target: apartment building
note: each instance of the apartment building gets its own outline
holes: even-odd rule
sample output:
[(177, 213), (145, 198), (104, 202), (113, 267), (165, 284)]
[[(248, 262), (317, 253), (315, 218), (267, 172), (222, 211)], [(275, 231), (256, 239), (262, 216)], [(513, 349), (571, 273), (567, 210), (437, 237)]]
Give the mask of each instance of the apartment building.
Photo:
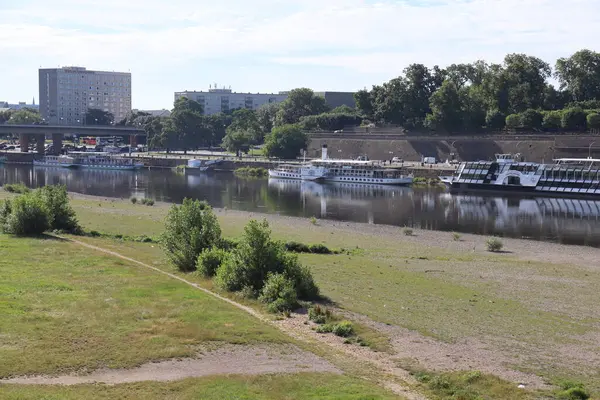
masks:
[(175, 92), (175, 102), (179, 97), (184, 97), (202, 104), (204, 109), (204, 114), (208, 115), (243, 108), (256, 110), (261, 106), (265, 104), (281, 102), (287, 98), (287, 94), (281, 92), (277, 94), (259, 93), (242, 93), (232, 92), (231, 89), (211, 87), (208, 91), (189, 91)]
[(63, 68), (39, 69), (39, 107), (42, 118), (51, 125), (85, 125), (85, 115), (88, 109), (100, 109), (112, 113), (116, 122), (123, 119), (131, 109), (131, 73), (86, 70), (84, 67), (61, 67)]

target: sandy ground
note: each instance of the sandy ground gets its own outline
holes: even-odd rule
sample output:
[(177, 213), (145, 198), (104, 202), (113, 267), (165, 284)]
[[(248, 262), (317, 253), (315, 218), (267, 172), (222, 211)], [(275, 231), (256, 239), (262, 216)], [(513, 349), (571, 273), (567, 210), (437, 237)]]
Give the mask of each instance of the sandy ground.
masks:
[(0, 381), (0, 383), (17, 384), (70, 385), (96, 383), (115, 384), (146, 381), (170, 381), (193, 377), (227, 374), (237, 374), (252, 375), (276, 373), (320, 372), (341, 373), (341, 371), (325, 360), (311, 353), (301, 350), (294, 346), (275, 345), (243, 346), (229, 345), (213, 351), (198, 355), (198, 357), (149, 363), (136, 368), (128, 369), (105, 369), (97, 370), (85, 375), (43, 376), (19, 377)]

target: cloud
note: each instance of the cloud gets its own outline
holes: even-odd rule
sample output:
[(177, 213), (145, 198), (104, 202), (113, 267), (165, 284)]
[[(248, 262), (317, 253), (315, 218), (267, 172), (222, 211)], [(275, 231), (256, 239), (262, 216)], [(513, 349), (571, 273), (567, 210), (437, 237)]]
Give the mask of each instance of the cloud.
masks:
[[(164, 71), (171, 71), (193, 63), (222, 62), (225, 67), (230, 60), (262, 60), (267, 69), (269, 63), (290, 66), (328, 67), (327, 74), (339, 68), (376, 79), (395, 77), (408, 64), (414, 62), (439, 65), (481, 59), (498, 62), (508, 52), (523, 52), (541, 57), (553, 64), (557, 57), (565, 56), (581, 48), (593, 48), (600, 32), (598, 0), (471, 0), (423, 1), (324, 0), (257, 0), (253, 1), (163, 0), (29, 0), (0, 5), (2, 39), (0, 49), (7, 73), (0, 77), (0, 87), (15, 87), (10, 82), (25, 62), (29, 66), (85, 65), (91, 68), (132, 70), (139, 85), (154, 85), (148, 78)], [(355, 87), (354, 82), (347, 82), (348, 90)], [(255, 82), (256, 90), (261, 90), (261, 82)]]

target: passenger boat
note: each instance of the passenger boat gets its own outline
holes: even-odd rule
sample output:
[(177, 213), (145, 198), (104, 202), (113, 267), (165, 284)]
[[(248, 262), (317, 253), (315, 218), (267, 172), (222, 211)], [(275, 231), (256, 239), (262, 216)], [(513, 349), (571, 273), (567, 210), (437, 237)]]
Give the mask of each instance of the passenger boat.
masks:
[(586, 158), (563, 158), (555, 159), (553, 164), (543, 164), (518, 161), (521, 155), (501, 154), (496, 154), (496, 161), (462, 162), (454, 175), (440, 178), (453, 192), (463, 192), (484, 190), (500, 192), (573, 197), (595, 197), (600, 198), (600, 159)]
[(196, 172), (207, 172), (213, 169), (217, 165), (224, 160), (219, 159), (213, 160), (200, 160), (192, 159), (188, 161), (185, 167), (185, 173)]
[(386, 168), (378, 161), (358, 160), (330, 159), (327, 156), (327, 147), (325, 144), (322, 149), (322, 158), (313, 160), (307, 163), (297, 164), (283, 164), (274, 169), (269, 170), (269, 177), (276, 178), (310, 180), (328, 182), (338, 182), (368, 184), (391, 185), (407, 185), (412, 183), (413, 179), (412, 175), (405, 175), (399, 170), (390, 168)]
[(75, 166), (82, 168), (100, 169), (109, 170), (134, 170), (142, 168), (143, 164), (132, 159), (119, 156), (102, 153), (84, 153), (75, 157)]
[(64, 155), (58, 156), (45, 156), (38, 160), (34, 159), (33, 164), (34, 166), (49, 167), (53, 167), (72, 168), (77, 166), (77, 161), (75, 157)]

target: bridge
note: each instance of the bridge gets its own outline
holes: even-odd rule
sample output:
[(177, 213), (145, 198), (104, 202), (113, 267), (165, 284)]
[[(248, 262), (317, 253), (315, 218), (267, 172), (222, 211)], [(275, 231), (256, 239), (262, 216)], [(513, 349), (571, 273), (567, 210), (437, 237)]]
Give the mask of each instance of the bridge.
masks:
[(16, 125), (2, 124), (0, 127), (0, 135), (9, 135), (7, 134), (19, 135), (20, 148), (22, 152), (28, 152), (29, 146), (31, 139), (35, 139), (37, 152), (43, 155), (46, 136), (51, 136), (55, 153), (59, 153), (62, 148), (63, 135), (94, 136), (129, 136), (130, 140), (130, 146), (137, 146), (137, 136), (145, 136), (146, 132), (142, 129), (131, 127), (124, 127), (102, 126), (98, 125), (94, 126), (67, 126), (45, 125)]

